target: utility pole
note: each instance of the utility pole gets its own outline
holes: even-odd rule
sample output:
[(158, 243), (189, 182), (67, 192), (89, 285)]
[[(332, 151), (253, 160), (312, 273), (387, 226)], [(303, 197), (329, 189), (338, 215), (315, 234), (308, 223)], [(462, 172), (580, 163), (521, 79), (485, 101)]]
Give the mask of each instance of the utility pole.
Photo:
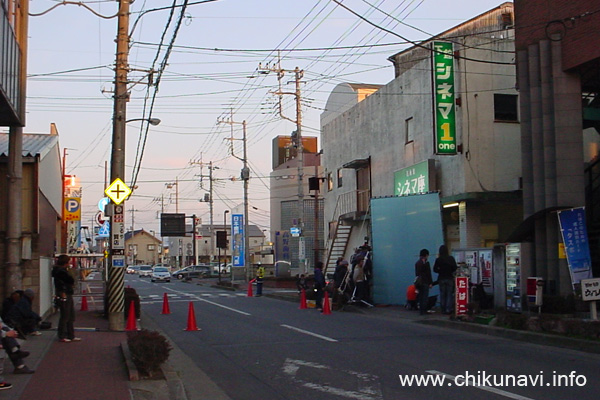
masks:
[[(297, 67), (293, 70), (288, 70), (282, 69), (278, 61), (277, 66), (273, 67), (259, 65), (259, 70), (276, 72), (279, 83), (279, 90), (273, 93), (279, 96), (279, 113), (282, 118), (290, 121), (296, 123), (296, 141), (297, 153), (296, 157), (297, 163), (298, 191), (298, 218), (297, 225), (300, 229), (300, 235), (298, 243), (299, 249), (299, 263), (303, 268), (306, 273), (306, 256), (304, 252), (304, 186), (303, 182), (304, 170), (304, 156), (302, 136), (302, 121), (301, 98), (301, 80), (305, 72)], [(291, 95), (295, 96), (296, 108), (296, 119), (291, 119), (283, 114), (282, 99), (282, 95)], [(290, 72), (294, 73), (295, 79), (295, 92), (285, 92), (281, 90), (282, 85), (281, 82), (286, 72)]]
[[(125, 144), (126, 104), (129, 99), (127, 87), (128, 79), (129, 21), (130, 0), (120, 0), (119, 4), (116, 59), (114, 93), (113, 135), (112, 140), (111, 165), (111, 182), (114, 182), (117, 178), (123, 181), (125, 177)], [(113, 207), (110, 228), (110, 257), (108, 291), (108, 305), (109, 329), (116, 331), (124, 331), (124, 267), (115, 261), (122, 262), (125, 254), (124, 247), (125, 205), (123, 201), (120, 205)]]
[[(218, 123), (223, 123), (231, 125), (231, 139), (232, 143), (231, 148), (232, 156), (242, 161), (243, 163), (243, 167), (241, 171), (241, 178), (244, 183), (243, 189), (244, 191), (243, 197), (244, 209), (244, 266), (246, 274), (246, 280), (250, 282), (252, 275), (252, 269), (250, 265), (249, 240), (249, 214), (248, 195), (250, 172), (247, 163), (248, 163), (247, 152), (247, 135), (246, 122), (244, 119), (241, 123), (233, 120), (233, 110), (231, 110), (231, 119), (222, 119), (218, 120)], [(233, 147), (233, 135), (233, 124), (242, 124), (243, 130), (243, 156), (241, 159), (234, 154)]]
[[(213, 205), (213, 181), (215, 180), (213, 177), (213, 170), (220, 168), (213, 165), (212, 161), (208, 162), (209, 175), (207, 176), (201, 173), (199, 176), (202, 183), (202, 178), (209, 177), (209, 196), (208, 200), (209, 204), (209, 223), (210, 245), (211, 259), (213, 255), (212, 252), (214, 248), (214, 231), (213, 226), (214, 222), (213, 215), (214, 210)], [(189, 165), (198, 165), (203, 166), (207, 163), (200, 161), (190, 161)]]

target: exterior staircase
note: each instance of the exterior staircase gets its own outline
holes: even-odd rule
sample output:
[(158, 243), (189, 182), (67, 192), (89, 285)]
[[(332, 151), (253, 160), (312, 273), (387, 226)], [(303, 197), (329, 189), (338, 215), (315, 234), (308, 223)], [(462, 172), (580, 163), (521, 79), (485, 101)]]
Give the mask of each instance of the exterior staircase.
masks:
[(335, 271), (336, 261), (339, 257), (344, 257), (352, 230), (352, 225), (343, 225), (340, 217), (335, 227), (336, 228), (328, 250), (327, 261), (324, 270), (325, 277), (328, 273), (332, 273)]

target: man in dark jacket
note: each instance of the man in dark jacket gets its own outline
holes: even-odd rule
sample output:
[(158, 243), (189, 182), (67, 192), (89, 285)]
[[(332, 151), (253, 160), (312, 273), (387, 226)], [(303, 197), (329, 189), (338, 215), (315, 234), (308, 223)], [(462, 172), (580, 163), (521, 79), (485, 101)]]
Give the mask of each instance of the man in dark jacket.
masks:
[(429, 297), (429, 290), (432, 286), (433, 281), (432, 278), (430, 265), (428, 261), (429, 253), (428, 249), (421, 249), (419, 259), (415, 264), (415, 277), (416, 275), (415, 285), (418, 291), (418, 301), (420, 314), (424, 316), (427, 312)]
[(80, 341), (81, 339), (74, 336), (74, 328), (75, 314), (73, 298), (75, 280), (70, 274), (67, 269), (70, 259), (68, 255), (62, 255), (58, 257), (57, 262), (52, 271), (52, 276), (54, 279), (54, 283), (57, 306), (60, 312), (60, 317), (58, 327), (58, 337), (60, 342)]
[(314, 288), (316, 292), (316, 308), (322, 311), (323, 304), (323, 292), (326, 285), (325, 279), (322, 270), (323, 266), (323, 262), (319, 261), (315, 264), (314, 275)]
[(440, 288), (440, 304), (443, 313), (448, 314), (452, 313), (454, 301), (454, 275), (457, 269), (457, 264), (453, 256), (449, 255), (449, 251), (446, 245), (441, 245), (439, 249), (439, 255), (434, 264), (433, 270), (438, 274), (438, 281)]
[(39, 325), (42, 319), (32, 308), (32, 304), (35, 294), (32, 289), (28, 288), (23, 293), (18, 302), (12, 307), (8, 313), (8, 321), (19, 331), (26, 335), (31, 334), (37, 336), (42, 335), (39, 329)]

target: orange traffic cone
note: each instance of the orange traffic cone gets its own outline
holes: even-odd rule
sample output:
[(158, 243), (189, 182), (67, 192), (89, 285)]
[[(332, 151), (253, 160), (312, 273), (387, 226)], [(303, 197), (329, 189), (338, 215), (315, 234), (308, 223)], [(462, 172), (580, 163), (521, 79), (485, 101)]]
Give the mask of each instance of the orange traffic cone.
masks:
[(254, 281), (255, 280), (250, 280), (248, 284), (247, 293), (247, 297), (253, 297), (253, 293), (252, 284)]
[(188, 311), (188, 318), (186, 331), (196, 331), (201, 330), (201, 329), (197, 327), (196, 322), (194, 309), (193, 302), (190, 301)]
[(134, 303), (133, 299), (130, 303), (130, 305), (128, 313), (128, 317), (126, 326), (125, 330), (128, 331), (137, 331), (135, 309)]
[(84, 289), (82, 292), (81, 308), (80, 311), (88, 311), (88, 305), (87, 301), (86, 292)]
[(168, 302), (168, 298), (167, 293), (164, 293), (163, 300), (163, 306), (161, 314), (170, 314), (170, 310)]
[(305, 289), (303, 289), (301, 290), (300, 303), (300, 309), (307, 309), (307, 305)]
[(329, 300), (329, 296), (327, 291), (326, 290), (324, 294), (323, 305), (323, 309), (322, 313), (325, 315), (329, 315), (331, 314), (331, 310)]

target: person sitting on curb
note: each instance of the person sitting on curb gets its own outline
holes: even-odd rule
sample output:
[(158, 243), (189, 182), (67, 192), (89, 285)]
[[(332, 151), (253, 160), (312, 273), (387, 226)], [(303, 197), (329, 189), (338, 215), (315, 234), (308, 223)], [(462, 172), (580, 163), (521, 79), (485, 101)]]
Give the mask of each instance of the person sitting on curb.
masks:
[(32, 308), (32, 304), (35, 294), (33, 290), (29, 288), (24, 291), (20, 299), (11, 309), (8, 314), (9, 319), (8, 322), (14, 326), (16, 330), (25, 334), (25, 335), (29, 334), (37, 336), (41, 335), (39, 326), (42, 319)]
[(14, 329), (4, 324), (0, 318), (0, 330), (1, 334), (0, 343), (5, 352), (8, 356), (11, 362), (15, 368), (14, 371), (15, 374), (33, 374), (35, 371), (28, 368), (23, 361), (23, 358), (29, 356), (29, 352), (21, 350), (20, 346), (16, 338), (18, 334)]

